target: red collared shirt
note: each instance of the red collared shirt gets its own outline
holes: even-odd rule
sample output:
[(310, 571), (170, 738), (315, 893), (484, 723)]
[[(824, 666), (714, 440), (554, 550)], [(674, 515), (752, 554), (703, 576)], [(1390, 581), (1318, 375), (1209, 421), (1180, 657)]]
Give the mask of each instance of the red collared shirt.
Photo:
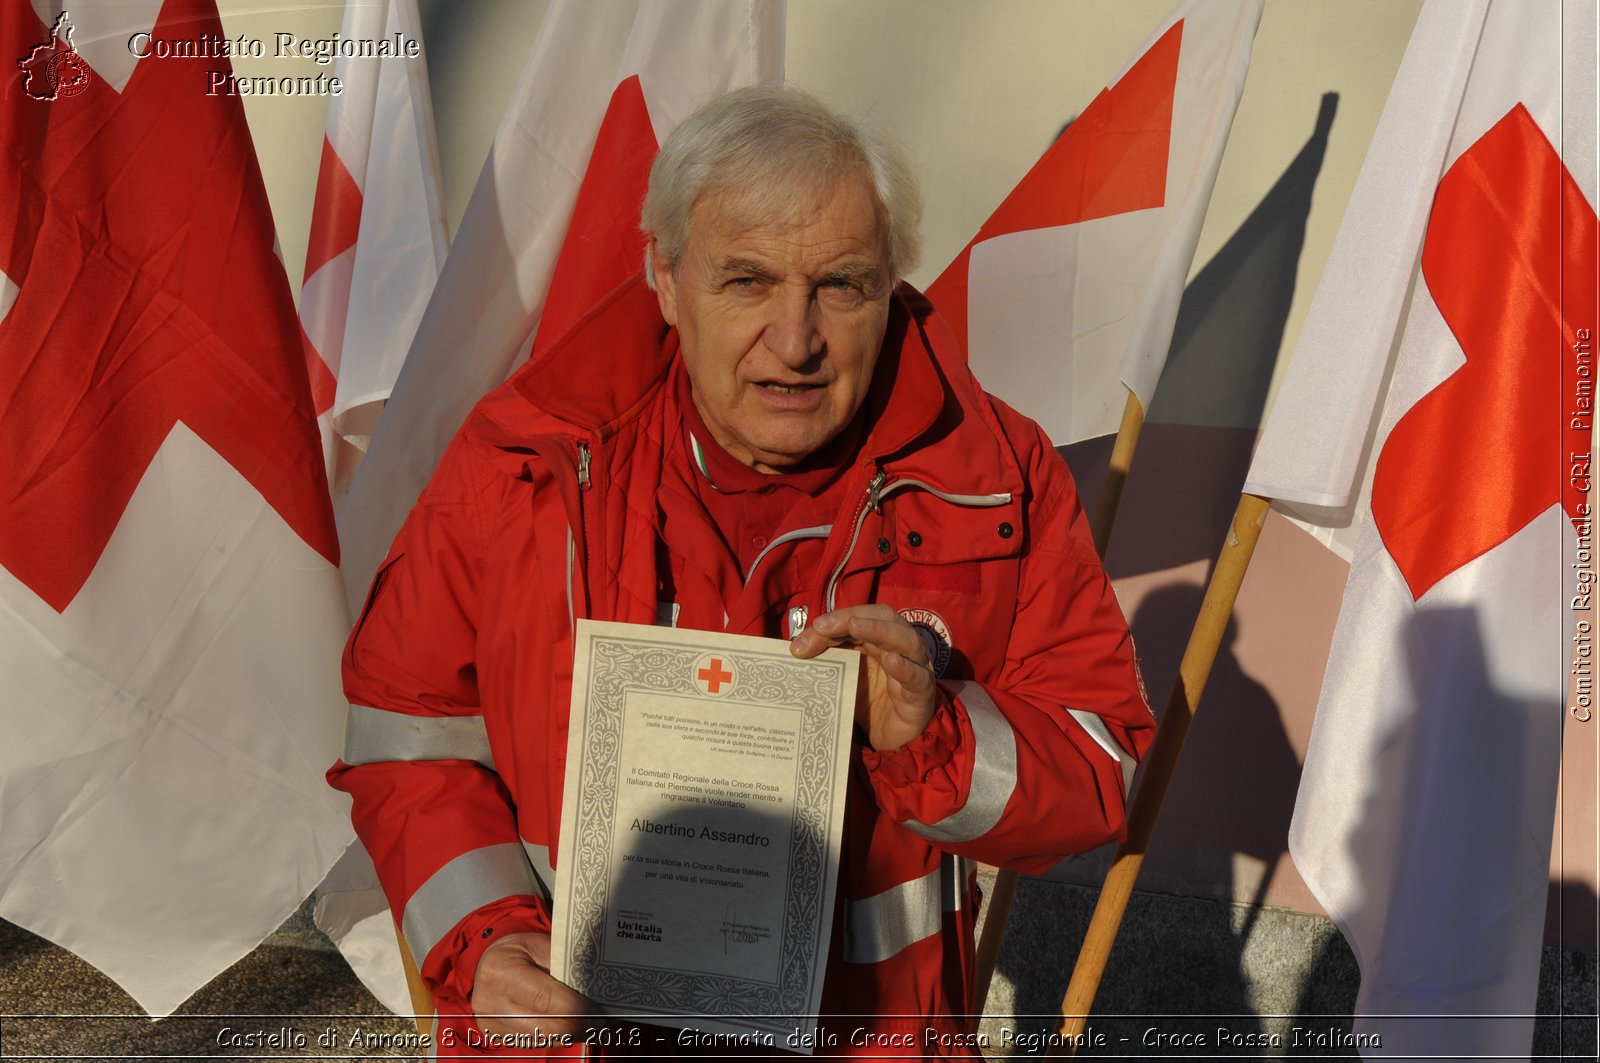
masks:
[[(685, 601), (704, 600), (701, 595), (679, 593), (684, 580), (710, 580), (727, 615), (677, 615), (676, 626), (739, 630), (743, 625), (733, 622), (753, 606), (767, 613), (762, 633), (774, 638), (793, 635), (786, 612), (802, 589), (802, 576), (822, 549), (823, 529), (836, 515), (837, 501), (822, 498), (850, 462), (861, 438), (858, 425), (851, 425), (836, 442), (792, 472), (762, 474), (732, 457), (716, 442), (693, 403), (690, 379), (680, 362), (668, 386), (675, 389), (683, 417), (666, 464), (660, 498), (664, 535), (679, 546), (671, 552), (670, 582), (664, 580), (659, 599), (682, 610)], [(800, 533), (801, 538), (772, 544), (785, 533)], [(806, 537), (807, 529), (817, 529), (817, 535)]]

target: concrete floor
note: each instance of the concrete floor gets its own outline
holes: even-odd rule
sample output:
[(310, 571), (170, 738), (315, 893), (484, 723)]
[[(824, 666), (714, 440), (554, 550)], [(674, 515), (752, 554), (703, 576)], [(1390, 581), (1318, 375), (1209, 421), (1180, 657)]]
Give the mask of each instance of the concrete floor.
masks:
[[(156, 1022), (139, 1016), (132, 999), (80, 959), (19, 928), (0, 921), (0, 1060), (56, 1059), (321, 1058), (416, 1057), (413, 1022), (388, 1015), (355, 978), (341, 957), (313, 927), (304, 908), (281, 931), (190, 999), (177, 1015)], [(1079, 1054), (1089, 1058), (1356, 1058), (1353, 1052), (1326, 1045), (1348, 1031), (1357, 982), (1355, 961), (1329, 921), (1297, 913), (1138, 893), (1132, 902), (1095, 1003), (1089, 1029), (1105, 1037), (1105, 1047)], [(1023, 880), (981, 1028), (992, 1056), (1025, 1055), (1051, 1029), (1095, 897), (1078, 887)], [(1596, 954), (1546, 949), (1534, 1048), (1536, 1058), (1596, 1059)], [(1139, 1047), (1152, 1027), (1169, 1035), (1205, 1031), (1209, 1048), (1156, 1050)], [(1318, 1032), (1325, 1044), (1290, 1046), (1294, 1028)], [(1280, 1050), (1238, 1047), (1274, 1035), (1286, 1046)], [(1214, 1046), (1220, 1028), (1236, 1040), (1225, 1053)], [(318, 1036), (330, 1036), (332, 1047), (319, 1046)]]
[[(1101, 983), (1087, 1028), (1105, 1035), (1104, 1048), (1078, 1054), (1094, 1058), (1292, 1058), (1359, 1059), (1358, 1052), (1337, 1046), (1347, 1040), (1360, 976), (1353, 954), (1329, 919), (1296, 912), (1138, 893), (1132, 898)], [(981, 1029), (990, 1033), (991, 1052), (1002, 1053), (1005, 1029), (1038, 1036), (1054, 1028), (1078, 947), (1094, 910), (1094, 890), (1023, 879)], [(1535, 1057), (1596, 1059), (1596, 954), (1548, 947), (1544, 956), (1534, 1044)], [(1203, 1035), (1205, 1048), (1143, 1048), (1153, 1034), (1177, 1039), (1186, 1034)], [(1230, 1048), (1219, 1046), (1221, 1030), (1234, 1042)]]

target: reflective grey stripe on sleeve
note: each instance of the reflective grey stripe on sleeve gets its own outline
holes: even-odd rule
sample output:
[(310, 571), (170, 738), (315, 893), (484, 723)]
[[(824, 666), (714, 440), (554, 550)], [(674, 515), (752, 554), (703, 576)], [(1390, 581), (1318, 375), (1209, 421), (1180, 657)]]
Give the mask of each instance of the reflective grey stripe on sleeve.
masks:
[(1124, 798), (1130, 793), (1132, 779), (1137, 766), (1137, 759), (1117, 743), (1101, 717), (1087, 711), (1068, 709), (1069, 713), (1100, 747), (1119, 765), (1122, 776)]
[(406, 904), (402, 922), (403, 933), (420, 969), (431, 951), (460, 920), (484, 905), (515, 895), (539, 896), (541, 890), (520, 844), (505, 843), (472, 850), (455, 858), (435, 872), (412, 896)]
[(925, 875), (865, 899), (845, 902), (845, 962), (861, 964), (883, 962), (919, 941), (941, 931), (944, 913), (962, 910), (966, 902), (967, 881), (973, 868), (972, 861), (942, 853), (940, 867)]
[(474, 761), (492, 770), (494, 766), (482, 716), (444, 717), (420, 716), (350, 704), (343, 759), (349, 765), (359, 765), (379, 762), (457, 759)]
[(538, 845), (522, 840), (522, 846), (525, 854), (538, 881), (541, 895), (547, 902), (552, 898), (555, 879), (555, 875), (550, 862), (548, 846)]
[(845, 961), (860, 964), (882, 962), (913, 943), (938, 932), (941, 926), (941, 869), (937, 869), (922, 877), (906, 882), (868, 898), (846, 902), (845, 940)]
[(1010, 724), (981, 685), (973, 682), (951, 684), (950, 692), (961, 700), (970, 720), (975, 745), (971, 784), (967, 800), (963, 807), (936, 823), (926, 825), (914, 820), (903, 821), (904, 826), (932, 841), (953, 842), (968, 841), (982, 836), (997, 824), (1016, 786), (1016, 739)]

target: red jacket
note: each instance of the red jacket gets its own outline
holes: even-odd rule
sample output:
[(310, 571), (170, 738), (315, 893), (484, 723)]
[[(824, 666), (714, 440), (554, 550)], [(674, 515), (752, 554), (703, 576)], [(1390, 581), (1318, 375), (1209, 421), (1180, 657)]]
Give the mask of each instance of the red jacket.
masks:
[(345, 687), (352, 704), (346, 752), (329, 779), (354, 798), (353, 818), (437, 1004), (443, 1055), (476, 1041), (469, 1002), (477, 958), (498, 933), (547, 928), (565, 762), (574, 616), (703, 627), (783, 637), (806, 615), (866, 601), (888, 601), (940, 642), (941, 704), (925, 734), (892, 754), (858, 747), (848, 795), (836, 916), (823, 1001), (824, 1020), (823, 1051), (884, 1051), (891, 1033), (911, 1034), (907, 1055), (969, 1054), (937, 1039), (966, 1029), (976, 911), (975, 860), (1031, 872), (1120, 836), (1127, 779), (1153, 732), (1126, 624), (1095, 552), (1070, 474), (1037, 426), (978, 389), (943, 324), (910, 288), (898, 293), (865, 412), (866, 437), (850, 466), (773, 538), (734, 602), (722, 601), (705, 563), (709, 523), (661, 497), (668, 463), (683, 461), (677, 390), (677, 335), (661, 321), (654, 296), (638, 281), (615, 291), (550, 351), (481, 401), (450, 446), (380, 569), (344, 656)]

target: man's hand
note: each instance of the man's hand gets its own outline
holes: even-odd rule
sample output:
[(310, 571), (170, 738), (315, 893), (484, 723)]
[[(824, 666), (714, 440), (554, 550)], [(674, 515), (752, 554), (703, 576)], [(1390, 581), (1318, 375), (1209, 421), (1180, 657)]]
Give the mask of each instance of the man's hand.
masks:
[(505, 935), (482, 953), (477, 967), (471, 1003), (483, 1031), (488, 1034), (539, 1033), (555, 1038), (568, 1037), (576, 1041), (591, 1024), (582, 1018), (592, 1010), (588, 1000), (549, 973), (551, 939), (548, 933), (520, 932)]
[(818, 617), (791, 642), (791, 653), (802, 659), (814, 657), (833, 645), (858, 648), (864, 656), (864, 684), (856, 706), (856, 721), (866, 730), (873, 749), (888, 752), (899, 748), (923, 732), (937, 707), (936, 684), (929, 649), (923, 638), (888, 605), (876, 604), (838, 609)]

